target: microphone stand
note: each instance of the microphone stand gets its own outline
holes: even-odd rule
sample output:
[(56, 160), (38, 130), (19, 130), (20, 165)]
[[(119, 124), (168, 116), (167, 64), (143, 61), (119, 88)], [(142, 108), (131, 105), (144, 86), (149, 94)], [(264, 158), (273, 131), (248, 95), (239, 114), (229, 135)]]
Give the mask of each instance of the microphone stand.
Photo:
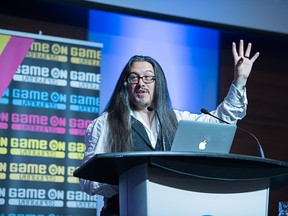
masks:
[(162, 123), (160, 119), (160, 117), (156, 109), (152, 107), (148, 106), (147, 109), (147, 110), (151, 112), (152, 111), (154, 111), (159, 122), (160, 130), (160, 141), (162, 145), (163, 151), (166, 151), (165, 141), (163, 137), (163, 132)]
[[(262, 158), (265, 158), (265, 155), (262, 147), (259, 141), (255, 135), (254, 135), (250, 132), (237, 126), (237, 130), (238, 129), (248, 134), (253, 137), (256, 142), (257, 142), (258, 148), (259, 151)], [(202, 109), (200, 111), (204, 114), (206, 114), (214, 118), (218, 119), (218, 120), (227, 124), (231, 124), (230, 123), (224, 120), (219, 118), (216, 116), (212, 115), (209, 111), (204, 108), (200, 108)]]

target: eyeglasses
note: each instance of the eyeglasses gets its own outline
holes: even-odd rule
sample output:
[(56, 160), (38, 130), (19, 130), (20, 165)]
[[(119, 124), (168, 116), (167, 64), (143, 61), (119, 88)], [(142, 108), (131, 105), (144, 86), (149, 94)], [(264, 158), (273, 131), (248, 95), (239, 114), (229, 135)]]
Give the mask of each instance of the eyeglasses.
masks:
[(127, 79), (128, 83), (136, 84), (140, 83), (139, 82), (141, 78), (142, 80), (145, 84), (149, 84), (155, 81), (155, 76), (144, 76), (140, 77), (139, 75), (131, 74), (133, 75), (129, 75)]

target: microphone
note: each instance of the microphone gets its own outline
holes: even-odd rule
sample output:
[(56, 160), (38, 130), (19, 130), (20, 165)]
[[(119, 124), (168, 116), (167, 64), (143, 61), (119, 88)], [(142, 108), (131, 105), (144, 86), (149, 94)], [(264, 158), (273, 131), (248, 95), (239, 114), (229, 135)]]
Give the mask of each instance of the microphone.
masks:
[(147, 110), (151, 112), (154, 111), (155, 111), (155, 113), (159, 122), (160, 130), (160, 141), (162, 145), (163, 151), (166, 151), (165, 141), (163, 137), (163, 132), (162, 123), (160, 119), (159, 115), (156, 109), (150, 106), (149, 107), (148, 105)]
[[(265, 158), (264, 152), (262, 147), (258, 139), (257, 139), (255, 135), (254, 135), (250, 132), (237, 126), (237, 130), (238, 129), (248, 134), (254, 138), (254, 139), (257, 143), (260, 154), (262, 158)], [(204, 108), (200, 108), (202, 109), (200, 111), (204, 114), (206, 114), (212, 116), (214, 118), (218, 119), (218, 120), (227, 124), (231, 124), (230, 123), (216, 116), (211, 114), (209, 111)]]

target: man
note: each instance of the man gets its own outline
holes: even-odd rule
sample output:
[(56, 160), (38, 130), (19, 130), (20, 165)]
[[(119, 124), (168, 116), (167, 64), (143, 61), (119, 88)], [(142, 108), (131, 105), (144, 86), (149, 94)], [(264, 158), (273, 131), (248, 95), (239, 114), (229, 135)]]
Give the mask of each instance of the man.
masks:
[[(152, 58), (147, 56), (133, 56), (128, 62), (124, 68), (119, 78), (111, 98), (104, 112), (88, 126), (85, 138), (86, 150), (83, 162), (85, 162), (97, 153), (114, 152), (141, 151), (159, 151), (163, 150), (159, 135), (159, 123), (157, 118), (154, 118), (156, 112), (147, 108), (151, 107), (158, 112), (159, 118), (163, 120), (162, 131), (162, 137), (165, 142), (165, 149), (170, 150), (179, 121), (183, 119), (196, 121), (219, 122), (218, 120), (208, 115), (193, 114), (187, 111), (174, 110), (171, 105), (166, 79), (163, 71), (159, 63)], [(250, 59), (252, 45), (250, 42), (244, 51), (244, 41), (240, 40), (238, 52), (235, 43), (232, 44), (232, 52), (234, 60), (234, 80), (224, 101), (211, 113), (224, 120), (232, 124), (236, 124), (238, 120), (245, 116), (247, 107), (246, 83), (251, 71), (254, 61), (259, 57), (259, 51)], [(80, 184), (84, 191), (92, 195), (97, 194), (105, 196), (104, 207), (101, 213), (102, 216), (113, 215), (119, 215), (118, 186), (81, 179)]]

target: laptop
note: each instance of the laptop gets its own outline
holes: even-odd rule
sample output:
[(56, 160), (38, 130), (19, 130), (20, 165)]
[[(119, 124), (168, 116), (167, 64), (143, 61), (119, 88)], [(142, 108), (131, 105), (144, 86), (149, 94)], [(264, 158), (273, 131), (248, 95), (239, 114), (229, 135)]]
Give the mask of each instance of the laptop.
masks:
[(208, 153), (229, 153), (231, 148), (237, 127), (236, 125), (219, 123), (200, 122), (196, 121), (186, 120), (180, 120), (176, 132), (174, 140), (172, 144), (171, 151), (199, 152)]

